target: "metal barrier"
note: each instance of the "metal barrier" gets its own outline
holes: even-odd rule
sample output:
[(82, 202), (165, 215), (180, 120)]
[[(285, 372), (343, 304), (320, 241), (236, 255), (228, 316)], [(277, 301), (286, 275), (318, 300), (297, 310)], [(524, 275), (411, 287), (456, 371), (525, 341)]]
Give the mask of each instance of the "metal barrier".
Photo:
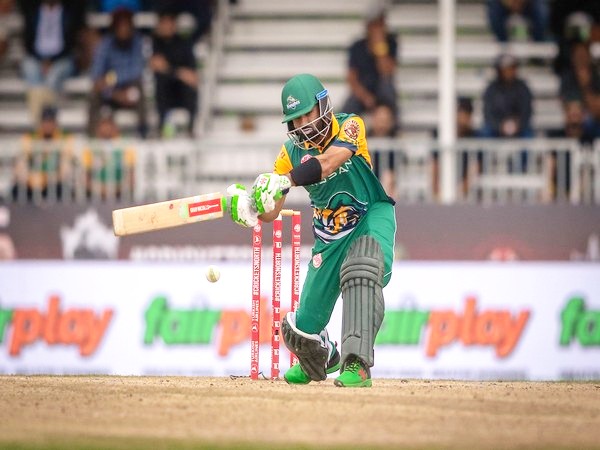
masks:
[[(271, 170), (282, 141), (205, 139), (200, 141), (186, 139), (154, 141), (121, 140), (106, 142), (74, 138), (45, 142), (14, 138), (0, 139), (0, 197), (9, 202), (28, 202), (35, 203), (116, 201), (131, 204), (187, 196), (203, 192), (221, 191), (236, 181), (250, 186), (258, 173)], [(456, 203), (538, 203), (543, 202), (600, 203), (600, 141), (593, 146), (583, 146), (573, 140), (534, 139), (530, 140), (459, 140), (451, 155)], [(439, 179), (441, 160), (437, 142), (382, 139), (370, 139), (369, 148), (375, 170), (389, 194), (401, 203), (436, 203), (441, 196)], [(305, 191), (298, 189), (290, 193), (290, 199), (299, 200)]]
[(580, 174), (579, 169), (582, 163), (580, 159), (581, 148), (577, 141), (571, 140), (521, 139), (523, 140), (489, 140), (459, 141), (455, 152), (457, 169), (460, 186), (457, 198), (472, 202), (491, 203), (513, 201), (524, 203), (552, 202), (553, 201), (578, 203), (580, 199)]
[(151, 141), (123, 140), (103, 141), (70, 138), (45, 141), (23, 139), (1, 139), (2, 155), (0, 159), (0, 198), (7, 202), (28, 203), (43, 205), (59, 202), (69, 203), (102, 202), (140, 203), (182, 196), (189, 192), (194, 192), (194, 157), (197, 147), (191, 140)]
[[(456, 202), (499, 203), (513, 202), (520, 203), (561, 202), (582, 203), (600, 203), (598, 192), (598, 180), (592, 175), (598, 172), (597, 165), (600, 152), (599, 143), (594, 149), (580, 145), (577, 141), (564, 139), (519, 139), (511, 140), (489, 139), (466, 139), (457, 141), (450, 162), (452, 166)], [(375, 171), (390, 194), (400, 202), (432, 202), (441, 197), (440, 174), (440, 152), (437, 142), (417, 142), (378, 140), (370, 140), (369, 148), (375, 162)]]

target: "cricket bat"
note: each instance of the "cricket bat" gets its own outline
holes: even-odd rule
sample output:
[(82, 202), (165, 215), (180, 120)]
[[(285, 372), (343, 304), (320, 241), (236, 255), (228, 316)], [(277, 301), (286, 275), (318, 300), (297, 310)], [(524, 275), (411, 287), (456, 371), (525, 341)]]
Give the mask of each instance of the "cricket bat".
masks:
[(114, 210), (112, 214), (114, 234), (118, 236), (125, 236), (140, 233), (175, 227), (192, 223), (222, 218), (227, 210), (227, 197), (218, 192), (194, 196), (154, 203)]

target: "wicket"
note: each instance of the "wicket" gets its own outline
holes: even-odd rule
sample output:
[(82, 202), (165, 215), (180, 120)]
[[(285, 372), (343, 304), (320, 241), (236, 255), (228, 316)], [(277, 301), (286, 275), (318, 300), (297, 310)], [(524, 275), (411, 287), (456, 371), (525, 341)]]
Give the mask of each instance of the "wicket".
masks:
[[(301, 234), (301, 212), (293, 210), (286, 209), (281, 211), (279, 216), (273, 222), (272, 261), (273, 270), (271, 346), (271, 380), (279, 379), (279, 359), (281, 314), (280, 310), (281, 302), (281, 283), (282, 261), (283, 231), (283, 217), (291, 217), (292, 232), (291, 239), (292, 255), (291, 278), (291, 310), (294, 311), (298, 308), (300, 289), (300, 256)], [(260, 302), (261, 284), (262, 240), (262, 223), (260, 222), (253, 228), (252, 280), (251, 329), (251, 362), (250, 375), (253, 380), (258, 379), (259, 373)], [(292, 353), (290, 359), (290, 366), (298, 362), (296, 358)]]

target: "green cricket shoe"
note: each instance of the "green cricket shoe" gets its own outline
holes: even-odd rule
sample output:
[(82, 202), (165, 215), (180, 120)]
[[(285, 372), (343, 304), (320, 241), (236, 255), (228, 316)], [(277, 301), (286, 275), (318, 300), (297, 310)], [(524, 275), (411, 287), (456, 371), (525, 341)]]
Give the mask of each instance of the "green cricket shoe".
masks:
[[(285, 381), (289, 384), (307, 384), (312, 381), (310, 377), (304, 372), (299, 363), (297, 363), (287, 370), (284, 376)], [(330, 374), (339, 370), (340, 368), (340, 355), (335, 345), (332, 344), (333, 352), (328, 362), (326, 369), (326, 373)]]
[(334, 385), (341, 387), (372, 387), (372, 382), (369, 367), (365, 364), (357, 357), (350, 357), (345, 363), (340, 375), (334, 380)]

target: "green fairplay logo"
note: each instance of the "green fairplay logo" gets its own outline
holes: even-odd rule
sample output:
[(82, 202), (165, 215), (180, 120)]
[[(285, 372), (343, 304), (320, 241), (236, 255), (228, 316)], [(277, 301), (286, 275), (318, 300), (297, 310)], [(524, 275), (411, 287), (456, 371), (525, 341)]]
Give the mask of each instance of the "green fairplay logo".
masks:
[(510, 355), (519, 341), (530, 316), (530, 311), (526, 309), (514, 313), (505, 308), (477, 310), (477, 301), (473, 296), (465, 299), (464, 310), (459, 312), (448, 309), (439, 309), (428, 311), (422, 311), (414, 309), (386, 311), (384, 321), (376, 340), (376, 344), (383, 345), (408, 345), (413, 346), (420, 345), (423, 336), (425, 352), (428, 357), (435, 357), (441, 349), (454, 343), (460, 343), (465, 346), (488, 346), (494, 348), (497, 356), (503, 358)]
[[(379, 345), (404, 345), (417, 346), (423, 343), (426, 355), (432, 358), (445, 348), (453, 344), (461, 344), (465, 346), (492, 347), (499, 359), (510, 355), (518, 343), (530, 317), (530, 310), (512, 311), (507, 308), (487, 309), (478, 310), (476, 297), (468, 297), (465, 302), (461, 312), (448, 309), (438, 309), (423, 311), (412, 309), (386, 311), (384, 320), (375, 342)], [(216, 344), (218, 356), (225, 357), (236, 346), (246, 344), (250, 338), (251, 317), (246, 309), (228, 309), (222, 310), (204, 309), (173, 309), (168, 303), (167, 298), (160, 296), (152, 300), (145, 313), (144, 345), (153, 345), (161, 341), (167, 345), (203, 345)], [(267, 298), (261, 298), (260, 337), (262, 345), (270, 342), (272, 317)], [(288, 312), (281, 309), (282, 316)]]
[(169, 308), (166, 297), (157, 297), (152, 302), (145, 314), (146, 322), (146, 328), (144, 336), (144, 343), (148, 345), (154, 342), (155, 337), (160, 336), (166, 344), (207, 344), (211, 342), (212, 333), (220, 318), (221, 311), (202, 309), (182, 310)]
[[(218, 310), (202, 308), (178, 309), (171, 308), (166, 297), (158, 296), (152, 300), (145, 313), (144, 345), (153, 345), (161, 340), (166, 345), (209, 345), (215, 343), (218, 355), (222, 357), (227, 356), (232, 348), (248, 342), (250, 337), (251, 316), (245, 309), (232, 309)], [(267, 298), (261, 298), (260, 337), (261, 344), (270, 343), (272, 316), (267, 307)], [(288, 311), (281, 308), (281, 315)]]
[(574, 338), (584, 347), (593, 346), (600, 346), (600, 310), (586, 310), (585, 299), (578, 297), (572, 297), (561, 312), (561, 324), (562, 326), (560, 338), (560, 346), (569, 346)]

